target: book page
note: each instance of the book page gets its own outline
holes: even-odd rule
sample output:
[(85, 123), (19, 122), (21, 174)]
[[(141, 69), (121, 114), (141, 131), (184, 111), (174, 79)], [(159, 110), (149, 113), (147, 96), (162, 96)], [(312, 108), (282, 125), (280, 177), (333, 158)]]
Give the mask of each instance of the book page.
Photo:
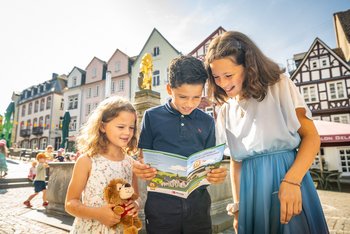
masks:
[(200, 151), (188, 157), (188, 158), (180, 155), (168, 153), (166, 152), (143, 149), (144, 162), (152, 167), (157, 169), (157, 176), (149, 182), (148, 181), (147, 190), (153, 192), (158, 192), (177, 196), (186, 198), (191, 192), (200, 186), (205, 185), (210, 183), (206, 180), (206, 175), (211, 169), (219, 167), (222, 160), (225, 146), (224, 144)]

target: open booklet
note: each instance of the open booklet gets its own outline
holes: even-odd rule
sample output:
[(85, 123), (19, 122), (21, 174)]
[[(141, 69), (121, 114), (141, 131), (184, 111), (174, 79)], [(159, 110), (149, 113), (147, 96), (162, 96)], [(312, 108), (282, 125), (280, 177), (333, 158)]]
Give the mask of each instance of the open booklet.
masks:
[(225, 147), (225, 144), (221, 144), (195, 153), (187, 157), (180, 155), (166, 152), (144, 149), (143, 148), (144, 163), (149, 165), (152, 167), (157, 169), (157, 176), (147, 183), (147, 189), (149, 191), (163, 193), (172, 195), (184, 198), (188, 197), (190, 193), (200, 186), (209, 184), (206, 178), (207, 173), (212, 169), (220, 166), (222, 160)]

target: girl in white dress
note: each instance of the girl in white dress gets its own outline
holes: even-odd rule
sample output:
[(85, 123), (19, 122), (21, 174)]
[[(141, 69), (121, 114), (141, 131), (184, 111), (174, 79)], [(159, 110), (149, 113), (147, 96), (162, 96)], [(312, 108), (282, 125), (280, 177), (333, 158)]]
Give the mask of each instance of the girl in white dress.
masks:
[[(70, 183), (67, 191), (65, 208), (67, 212), (76, 217), (72, 228), (71, 233), (122, 233), (122, 226), (115, 229), (109, 228), (120, 222), (120, 215), (116, 215), (112, 210), (114, 205), (106, 203), (103, 198), (103, 190), (110, 180), (117, 178), (122, 178), (132, 185), (136, 193), (138, 193), (137, 180), (132, 171), (133, 158), (129, 155), (135, 151), (137, 143), (136, 134), (136, 112), (133, 106), (125, 99), (118, 97), (110, 97), (99, 104), (83, 127), (77, 141), (78, 149), (83, 155), (79, 157), (75, 165)], [(138, 214), (139, 206), (137, 201), (130, 201), (127, 205), (128, 215), (136, 216)]]
[(231, 157), (231, 180), (234, 204), (228, 207), (230, 213), (235, 216), (233, 225), (236, 232), (240, 234), (265, 233), (315, 233), (319, 234), (328, 233), (328, 229), (316, 190), (308, 170), (320, 148), (320, 138), (311, 118), (311, 114), (293, 82), (284, 75), (278, 65), (265, 56), (247, 36), (238, 32), (227, 32), (213, 39), (210, 45), (206, 57), (206, 65), (209, 75), (209, 86), (216, 100), (222, 105), (217, 118), (217, 143), (226, 143), (228, 147), (228, 153)]

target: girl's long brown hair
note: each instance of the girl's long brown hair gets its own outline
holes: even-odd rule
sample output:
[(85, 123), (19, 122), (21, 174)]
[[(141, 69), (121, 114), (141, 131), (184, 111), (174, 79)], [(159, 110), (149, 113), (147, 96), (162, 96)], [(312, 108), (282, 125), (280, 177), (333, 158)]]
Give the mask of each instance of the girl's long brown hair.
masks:
[(228, 98), (226, 92), (215, 83), (210, 67), (210, 63), (217, 59), (230, 58), (235, 64), (244, 66), (244, 74), (245, 78), (243, 83), (242, 92), (242, 98), (248, 98), (252, 97), (262, 102), (266, 95), (268, 86), (276, 83), (279, 79), (280, 75), (283, 71), (278, 64), (274, 62), (263, 54), (262, 52), (255, 44), (252, 40), (242, 33), (233, 31), (228, 31), (217, 37), (210, 43), (207, 54), (206, 55), (205, 64), (209, 77), (208, 81), (209, 87), (209, 95), (213, 97), (220, 104), (224, 103)]
[(134, 133), (132, 138), (124, 151), (128, 154), (135, 152), (137, 148), (137, 120), (136, 111), (132, 104), (126, 99), (117, 96), (113, 96), (106, 99), (99, 104), (96, 109), (92, 112), (87, 121), (81, 129), (79, 135), (77, 139), (77, 147), (80, 153), (84, 154), (90, 157), (92, 157), (99, 153), (103, 153), (107, 151), (107, 148), (109, 141), (105, 134), (100, 130), (103, 123), (106, 123), (117, 117), (122, 111), (126, 111), (135, 114), (135, 124)]

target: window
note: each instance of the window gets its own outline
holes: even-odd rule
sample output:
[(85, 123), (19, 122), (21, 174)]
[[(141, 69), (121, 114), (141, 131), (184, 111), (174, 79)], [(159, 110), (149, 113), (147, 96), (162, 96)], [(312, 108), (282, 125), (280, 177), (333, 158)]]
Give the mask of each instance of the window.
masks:
[(209, 43), (207, 44), (205, 44), (204, 49), (204, 55), (207, 53), (209, 45)]
[(30, 129), (31, 125), (32, 127), (31, 120), (27, 120), (26, 127), (26, 129)]
[(40, 111), (43, 111), (45, 106), (45, 100), (43, 97), (40, 101)]
[(214, 117), (214, 111), (213, 107), (206, 107), (205, 110), (206, 113), (213, 117)]
[(64, 99), (62, 97), (60, 105), (60, 110), (63, 110), (64, 108)]
[(320, 67), (322, 68), (329, 67), (329, 59), (327, 58), (321, 58), (320, 61)]
[(92, 90), (91, 88), (88, 88), (87, 93), (87, 98), (91, 98), (91, 94)]
[(114, 93), (115, 91), (115, 83), (113, 80), (111, 83), (111, 93)]
[(68, 102), (68, 107), (69, 111), (71, 109), (77, 109), (78, 107), (78, 95), (72, 95), (74, 96), (69, 96), (68, 99), (69, 104)]
[(77, 77), (73, 77), (72, 80), (72, 85), (73, 87), (77, 85)]
[(34, 113), (37, 113), (39, 108), (39, 101), (37, 101), (39, 100), (35, 101), (34, 108)]
[(91, 111), (91, 104), (90, 103), (86, 105), (86, 115), (89, 115)]
[(23, 105), (22, 107), (22, 111), (21, 115), (22, 117), (25, 116), (26, 109), (26, 105)]
[(160, 84), (160, 74), (159, 70), (157, 70), (153, 72), (153, 86), (159, 86)]
[(124, 91), (124, 80), (119, 80), (119, 87), (118, 91)]
[(97, 69), (95, 68), (93, 68), (92, 71), (92, 76), (95, 77), (96, 77), (97, 73)]
[(32, 113), (33, 103), (31, 103), (33, 102), (29, 103), (28, 111), (28, 115), (30, 115)]
[(320, 169), (320, 158), (322, 158), (323, 163), (324, 161), (324, 148), (321, 147), (319, 152), (317, 154), (311, 166), (311, 168), (315, 168)]
[(38, 125), (38, 119), (36, 118), (34, 118), (33, 123), (33, 127), (37, 127)]
[(319, 68), (319, 62), (318, 58), (314, 58), (310, 60), (310, 70), (315, 70)]
[(345, 114), (341, 115), (333, 115), (331, 116), (332, 122), (334, 122), (348, 124), (350, 123), (349, 119), (349, 115), (348, 114)]
[(313, 86), (303, 86), (302, 88), (302, 92), (304, 99), (306, 103), (317, 102), (318, 100), (317, 89), (316, 85), (311, 85)]
[(50, 125), (49, 122), (50, 124), (50, 116), (48, 115), (46, 115), (45, 118), (44, 128), (47, 129), (49, 129)]
[(24, 121), (21, 121), (20, 126), (20, 130), (26, 129), (25, 128), (25, 126)]
[(75, 116), (71, 118), (71, 120), (69, 128), (70, 131), (75, 131), (77, 126), (77, 117)]
[(153, 52), (153, 56), (158, 56), (160, 53), (160, 51), (159, 47), (154, 47)]
[(47, 98), (46, 105), (46, 109), (50, 109), (51, 107), (51, 96), (50, 96), (48, 97)]
[(342, 148), (340, 149), (339, 150), (339, 154), (341, 167), (341, 171), (344, 173), (349, 173), (350, 171), (350, 148)]
[(119, 61), (115, 63), (115, 72), (121, 71), (120, 70), (120, 61)]
[(39, 127), (43, 127), (43, 117), (41, 117), (43, 116), (39, 117)]
[(95, 93), (94, 97), (98, 97), (99, 95), (99, 86), (96, 86)]
[(328, 87), (328, 91), (330, 100), (342, 99), (345, 98), (345, 85), (344, 80), (340, 81), (332, 82), (327, 83)]

